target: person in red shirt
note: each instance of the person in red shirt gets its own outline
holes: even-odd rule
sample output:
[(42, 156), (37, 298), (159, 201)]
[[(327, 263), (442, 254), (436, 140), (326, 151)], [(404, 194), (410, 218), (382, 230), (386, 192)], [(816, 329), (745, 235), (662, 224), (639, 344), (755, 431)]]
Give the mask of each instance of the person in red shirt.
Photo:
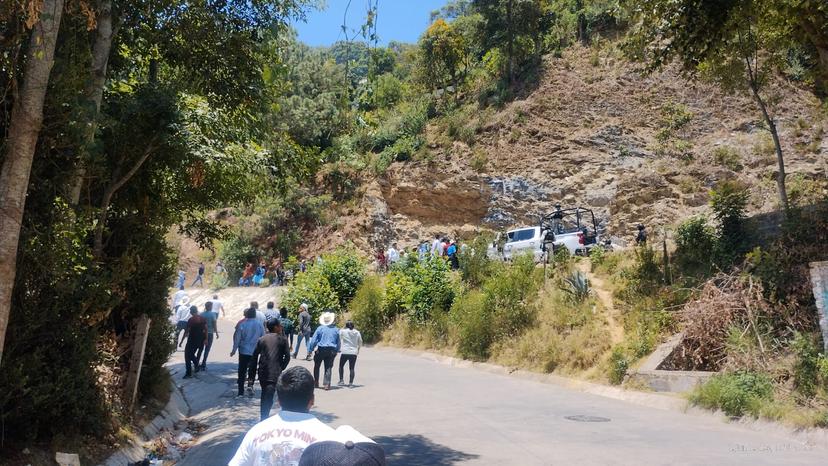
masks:
[(185, 358), (186, 372), (184, 378), (188, 378), (192, 377), (192, 365), (195, 365), (195, 373), (200, 370), (199, 362), (201, 354), (207, 339), (208, 330), (207, 320), (198, 314), (198, 308), (195, 306), (191, 306), (190, 311), (191, 316), (187, 323), (184, 338), (186, 338), (185, 353)]

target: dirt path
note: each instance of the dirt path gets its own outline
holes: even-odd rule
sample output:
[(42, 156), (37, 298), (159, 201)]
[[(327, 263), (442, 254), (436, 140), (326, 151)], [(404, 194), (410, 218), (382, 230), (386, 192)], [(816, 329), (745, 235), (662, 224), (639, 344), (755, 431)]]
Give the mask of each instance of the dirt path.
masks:
[(606, 314), (608, 327), (610, 332), (612, 346), (623, 341), (624, 334), (622, 317), (620, 311), (615, 307), (612, 293), (607, 287), (603, 279), (591, 272), (589, 261), (581, 261), (577, 263), (576, 268), (586, 275), (590, 283), (592, 291), (594, 292)]

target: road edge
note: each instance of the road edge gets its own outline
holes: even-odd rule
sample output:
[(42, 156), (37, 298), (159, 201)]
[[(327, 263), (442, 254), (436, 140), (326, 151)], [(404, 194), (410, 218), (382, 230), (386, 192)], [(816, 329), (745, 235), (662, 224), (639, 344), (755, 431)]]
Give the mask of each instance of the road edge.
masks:
[(147, 453), (146, 445), (156, 438), (165, 430), (173, 430), (177, 424), (189, 416), (190, 408), (180, 388), (170, 379), (170, 398), (164, 409), (149, 423), (142, 428), (143, 439), (131, 439), (128, 444), (112, 454), (98, 466), (120, 466), (127, 465), (144, 460)]

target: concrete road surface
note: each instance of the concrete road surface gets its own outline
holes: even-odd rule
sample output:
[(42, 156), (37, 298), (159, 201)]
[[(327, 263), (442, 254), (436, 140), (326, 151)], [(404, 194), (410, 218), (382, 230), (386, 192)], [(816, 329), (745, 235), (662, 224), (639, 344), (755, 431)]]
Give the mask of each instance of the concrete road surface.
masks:
[[(351, 425), (383, 446), (390, 465), (732, 465), (827, 465), (828, 459), (827, 445), (808, 445), (781, 432), (756, 431), (712, 417), (648, 408), (550, 385), (468, 368), (457, 368), (390, 349), (367, 348), (359, 355), (355, 387), (316, 392), (315, 415), (332, 426)], [(236, 360), (229, 357), (232, 341), (232, 323), (223, 319), (220, 323), (221, 338), (213, 345), (207, 372), (183, 381), (183, 352), (178, 350), (169, 363), (175, 382), (181, 386), (194, 418), (210, 427), (179, 464), (188, 465), (224, 465), (231, 458), (246, 431), (258, 420), (259, 386), (253, 398), (234, 399)], [(310, 362), (291, 360), (291, 364), (311, 366)]]

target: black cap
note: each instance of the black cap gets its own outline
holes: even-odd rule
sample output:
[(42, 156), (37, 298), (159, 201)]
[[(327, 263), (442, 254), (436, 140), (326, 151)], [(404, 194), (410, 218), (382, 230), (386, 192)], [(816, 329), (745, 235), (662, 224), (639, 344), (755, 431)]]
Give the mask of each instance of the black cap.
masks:
[(376, 443), (366, 442), (355, 443), (350, 441), (343, 443), (335, 441), (324, 441), (311, 444), (304, 450), (298, 466), (386, 466), (384, 449)]

